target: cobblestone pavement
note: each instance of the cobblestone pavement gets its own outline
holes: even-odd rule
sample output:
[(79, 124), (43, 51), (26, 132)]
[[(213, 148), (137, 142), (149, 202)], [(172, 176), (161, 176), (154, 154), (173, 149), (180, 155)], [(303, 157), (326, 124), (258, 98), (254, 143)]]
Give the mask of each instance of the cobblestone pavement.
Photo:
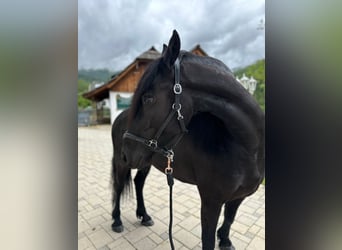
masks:
[[(163, 250), (169, 250), (168, 231), (169, 214), (168, 189), (165, 175), (152, 167), (150, 174), (147, 178), (144, 190), (145, 203), (147, 211), (156, 223), (151, 227), (140, 226), (140, 222), (135, 215), (136, 205), (134, 193), (123, 201), (121, 208), (121, 214), (125, 232), (116, 233), (111, 230), (111, 212), (112, 208), (111, 201), (110, 171), (111, 167), (112, 149), (110, 130), (109, 125), (90, 127), (82, 127), (78, 129), (78, 250), (89, 249), (89, 250), (98, 249), (105, 250), (112, 249), (129, 250), (133, 249), (146, 250), (154, 249)], [(200, 202), (199, 196), (196, 186), (183, 183), (176, 180), (173, 190), (174, 214), (173, 235), (176, 250), (195, 249), (201, 249)], [(248, 249), (264, 250), (265, 246), (265, 188), (261, 185), (257, 192), (245, 200), (240, 207), (231, 231), (231, 239), (237, 250)], [(224, 217), (221, 214), (219, 222), (220, 225)], [(132, 170), (133, 178), (136, 172)]]

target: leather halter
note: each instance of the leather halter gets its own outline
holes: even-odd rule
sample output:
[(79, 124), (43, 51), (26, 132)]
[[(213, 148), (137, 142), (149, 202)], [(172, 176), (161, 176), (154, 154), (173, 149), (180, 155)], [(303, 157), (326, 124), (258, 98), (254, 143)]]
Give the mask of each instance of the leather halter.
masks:
[[(174, 65), (175, 77), (175, 83), (173, 87), (173, 91), (175, 95), (175, 101), (172, 106), (172, 108), (169, 114), (155, 135), (152, 139), (147, 139), (133, 134), (127, 131), (123, 135), (123, 139), (130, 139), (143, 144), (151, 150), (151, 151), (162, 154), (170, 160), (173, 161), (174, 151), (173, 153), (173, 148), (178, 144), (182, 137), (187, 131), (186, 127), (184, 123), (184, 118), (181, 113), (181, 109), (180, 96), (182, 92), (182, 87), (180, 81), (180, 60), (181, 59), (177, 58)], [(165, 129), (176, 113), (177, 115), (177, 119), (181, 128), (181, 132), (173, 138), (170, 142), (163, 146), (159, 146), (158, 140)]]

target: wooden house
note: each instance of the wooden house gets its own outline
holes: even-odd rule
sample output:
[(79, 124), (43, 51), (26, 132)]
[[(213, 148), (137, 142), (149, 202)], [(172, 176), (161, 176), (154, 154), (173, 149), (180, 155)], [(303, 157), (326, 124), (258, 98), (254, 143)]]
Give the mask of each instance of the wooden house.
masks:
[[(93, 101), (94, 103), (94, 107), (98, 107), (97, 103), (101, 103), (104, 99), (109, 99), (110, 112), (110, 118), (111, 124), (120, 112), (129, 106), (131, 99), (139, 81), (147, 67), (149, 63), (161, 56), (161, 53), (159, 52), (152, 46), (151, 48), (140, 55), (122, 71), (114, 76), (106, 83), (88, 92), (83, 94), (84, 97)], [(198, 45), (189, 51), (197, 55), (207, 56), (206, 52)]]

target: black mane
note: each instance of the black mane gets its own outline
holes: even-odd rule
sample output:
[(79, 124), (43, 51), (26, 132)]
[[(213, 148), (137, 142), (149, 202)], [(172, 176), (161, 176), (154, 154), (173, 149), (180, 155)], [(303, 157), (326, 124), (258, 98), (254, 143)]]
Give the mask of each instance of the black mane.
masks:
[(223, 63), (219, 60), (215, 58), (208, 56), (201, 56), (194, 54), (190, 52), (185, 51), (181, 51), (182, 57), (185, 59), (182, 61), (201, 65), (211, 68), (214, 68), (216, 71), (221, 72), (227, 74), (233, 74), (230, 68), (229, 68)]
[[(142, 95), (148, 91), (153, 88), (154, 81), (159, 72), (162, 72), (164, 68), (163, 63), (160, 57), (149, 64), (146, 69), (144, 73), (139, 81), (132, 100), (128, 122), (128, 123), (135, 118), (138, 112), (141, 105), (141, 99)], [(233, 74), (231, 70), (224, 64), (220, 60), (207, 56), (200, 56), (187, 51), (182, 50), (179, 54), (179, 57), (182, 62), (187, 63), (195, 64), (210, 68), (214, 68), (216, 72), (221, 72), (221, 74)]]
[(160, 63), (161, 59), (159, 58), (149, 64), (140, 80), (139, 81), (137, 87), (133, 96), (132, 102), (130, 108), (129, 123), (136, 116), (141, 105), (141, 97), (142, 95), (153, 87), (153, 83), (159, 71), (160, 67)]

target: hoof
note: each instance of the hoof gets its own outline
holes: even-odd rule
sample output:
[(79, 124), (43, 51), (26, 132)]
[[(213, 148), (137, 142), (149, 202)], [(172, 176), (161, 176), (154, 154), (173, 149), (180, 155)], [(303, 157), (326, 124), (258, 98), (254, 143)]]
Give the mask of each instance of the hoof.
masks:
[(144, 226), (148, 226), (147, 227), (154, 225), (154, 223), (152, 219), (147, 221), (143, 221), (140, 223)]
[(124, 231), (124, 229), (123, 225), (115, 226), (112, 224), (112, 230), (117, 233), (120, 233)]
[(219, 249), (222, 250), (235, 250), (235, 248), (232, 244), (231, 246), (219, 246)]

